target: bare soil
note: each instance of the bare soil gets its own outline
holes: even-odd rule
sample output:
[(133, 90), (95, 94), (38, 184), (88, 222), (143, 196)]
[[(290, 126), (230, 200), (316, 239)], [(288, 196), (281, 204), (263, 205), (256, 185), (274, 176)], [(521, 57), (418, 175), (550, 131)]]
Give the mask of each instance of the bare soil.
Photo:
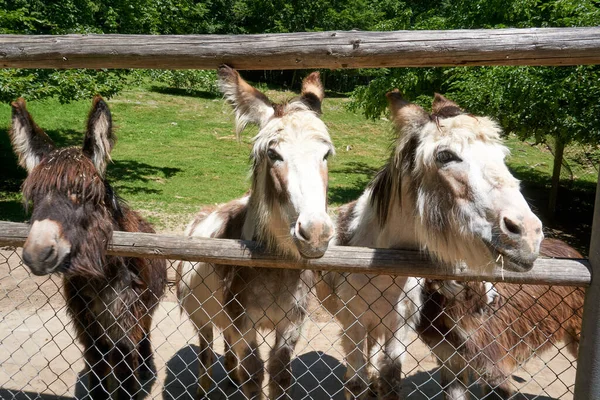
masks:
[[(86, 389), (81, 376), (84, 369), (80, 347), (76, 341), (66, 313), (60, 277), (34, 277), (22, 266), (19, 251), (0, 249), (0, 399), (17, 398), (67, 399), (85, 397)], [(155, 314), (152, 336), (158, 373), (155, 381), (145, 385), (149, 398), (178, 399), (194, 398), (197, 388), (197, 338), (191, 323), (179, 311), (172, 286)], [(301, 342), (297, 346), (292, 364), (295, 381), (293, 392), (293, 399), (344, 399), (343, 378), (345, 367), (339, 339), (340, 329), (334, 319), (315, 302)], [(575, 361), (558, 350), (535, 357), (514, 375), (512, 381), (527, 399), (571, 399), (575, 375)], [(442, 399), (441, 390), (435, 361), (428, 348), (415, 335), (403, 362), (404, 392), (407, 399)], [(213, 369), (214, 386), (210, 398), (225, 398), (240, 399), (244, 397), (227, 379), (220, 357)], [(267, 359), (273, 337), (266, 332), (261, 349), (262, 359)], [(214, 348), (220, 356), (224, 350), (221, 341), (218, 337)], [(481, 398), (476, 382), (471, 388), (476, 398)]]

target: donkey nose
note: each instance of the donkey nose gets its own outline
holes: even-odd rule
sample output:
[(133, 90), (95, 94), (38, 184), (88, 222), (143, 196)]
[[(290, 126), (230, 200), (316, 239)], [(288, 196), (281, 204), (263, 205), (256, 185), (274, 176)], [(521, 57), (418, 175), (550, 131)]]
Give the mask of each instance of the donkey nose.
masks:
[(333, 224), (329, 216), (324, 213), (315, 213), (307, 215), (300, 215), (296, 223), (294, 230), (294, 236), (298, 249), (302, 256), (310, 258), (321, 257), (327, 249), (329, 242), (333, 236), (334, 231)]
[(62, 237), (60, 225), (57, 222), (49, 220), (43, 220), (41, 221), (35, 221), (32, 225), (26, 242), (23, 247), (23, 261), (31, 270), (34, 275), (45, 275), (54, 272), (70, 251), (70, 244)]
[(543, 239), (542, 222), (530, 211), (529, 213), (519, 213), (503, 214), (498, 222), (500, 234), (498, 235), (496, 244), (498, 248), (505, 255), (509, 256), (514, 260), (518, 260), (523, 265), (528, 265), (529, 270), (538, 256), (542, 239)]
[[(523, 229), (522, 224), (519, 220), (519, 218), (512, 218), (507, 216), (503, 216), (501, 223), (501, 228), (502, 232), (508, 235), (512, 235), (521, 236)], [(520, 219), (523, 220), (522, 216)]]
[(298, 221), (297, 224), (297, 230), (296, 228), (297, 235), (299, 238), (307, 241), (310, 241), (310, 234), (311, 234), (310, 230), (306, 230), (305, 225), (304, 227), (300, 221)]
[(529, 245), (531, 251), (537, 252), (539, 250), (539, 246), (543, 237), (541, 221), (532, 213), (528, 213), (524, 215), (522, 214), (511, 215), (505, 214), (500, 218), (500, 228), (505, 240), (516, 242), (523, 242)]

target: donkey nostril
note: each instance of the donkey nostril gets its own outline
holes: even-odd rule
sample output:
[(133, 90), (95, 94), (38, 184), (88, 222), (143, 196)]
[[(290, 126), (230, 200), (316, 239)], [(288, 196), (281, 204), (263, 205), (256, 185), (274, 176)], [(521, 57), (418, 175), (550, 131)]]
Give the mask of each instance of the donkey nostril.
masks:
[(300, 222), (298, 222), (297, 229), (296, 233), (299, 238), (305, 240), (305, 241), (309, 241), (310, 239), (310, 233), (306, 230), (305, 230)]
[(54, 246), (48, 246), (41, 251), (39, 257), (40, 261), (44, 262), (49, 260), (54, 254)]
[(520, 226), (516, 223), (506, 217), (503, 218), (504, 225), (509, 232), (516, 235), (521, 235), (522, 230)]

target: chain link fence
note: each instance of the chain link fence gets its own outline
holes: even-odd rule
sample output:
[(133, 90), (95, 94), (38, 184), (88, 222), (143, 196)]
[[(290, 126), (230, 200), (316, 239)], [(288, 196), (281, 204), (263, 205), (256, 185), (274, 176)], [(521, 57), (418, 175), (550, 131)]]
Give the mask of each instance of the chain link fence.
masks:
[[(402, 365), (403, 397), (409, 399), (443, 399), (444, 391), (461, 390), (478, 399), (498, 398), (488, 394), (491, 386), (499, 398), (556, 399), (573, 399), (576, 363), (573, 354), (579, 337), (583, 302), (583, 288), (435, 281), (421, 279), (419, 288), (424, 297), (421, 323), (410, 332)], [(0, 399), (39, 399), (86, 398), (88, 392), (85, 366), (81, 349), (67, 313), (60, 275), (33, 276), (22, 263), (20, 249), (4, 248), (0, 250)], [(168, 262), (170, 281), (167, 291), (154, 315), (151, 336), (156, 366), (155, 377), (141, 383), (148, 398), (179, 399), (196, 398), (199, 386), (200, 355), (198, 334), (186, 313), (180, 310), (173, 281), (178, 261)], [(344, 399), (345, 355), (341, 341), (342, 326), (318, 303), (314, 288), (310, 291), (305, 323), (292, 356), (292, 377), (291, 397), (295, 399)], [(229, 376), (223, 337), (215, 332), (213, 344), (214, 353), (207, 397), (211, 399), (244, 399), (245, 395)], [(378, 376), (382, 344), (375, 337), (365, 350), (369, 352), (369, 375)], [(267, 364), (274, 342), (274, 332), (261, 331), (258, 339), (260, 356)], [(269, 395), (268, 376), (264, 377), (262, 389), (265, 396)], [(376, 398), (374, 388), (369, 388), (363, 398)]]

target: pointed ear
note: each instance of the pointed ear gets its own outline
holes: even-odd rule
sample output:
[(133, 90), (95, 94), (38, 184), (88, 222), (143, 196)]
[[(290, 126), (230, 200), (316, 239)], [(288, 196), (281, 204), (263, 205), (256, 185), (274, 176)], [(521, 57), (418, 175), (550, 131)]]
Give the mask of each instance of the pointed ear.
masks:
[(107, 162), (111, 160), (110, 153), (116, 141), (116, 137), (112, 134), (112, 119), (110, 111), (107, 105), (101, 96), (97, 96), (93, 99), (93, 103), (88, 117), (87, 128), (82, 149), (84, 154), (88, 156), (93, 162), (100, 175), (104, 176), (106, 168)]
[(29, 173), (39, 164), (43, 157), (52, 151), (55, 147), (53, 142), (41, 128), (36, 125), (26, 108), (26, 101), (22, 98), (11, 103), (12, 109), (12, 126), (9, 134), (13, 148), (18, 157), (19, 165), (26, 169)]
[(265, 95), (242, 79), (238, 72), (232, 68), (226, 65), (221, 65), (218, 69), (219, 86), (227, 101), (231, 104), (234, 109), (236, 117), (236, 133), (239, 135), (248, 123), (254, 123), (261, 127), (265, 125), (274, 114), (273, 104)]
[(321, 104), (323, 100), (325, 95), (324, 90), (322, 83), (320, 79), (320, 73), (316, 71), (310, 74), (304, 79), (302, 83), (301, 100), (310, 107), (310, 109), (320, 115), (322, 112), (321, 108)]
[(430, 121), (430, 116), (423, 108), (416, 104), (410, 103), (403, 98), (399, 91), (396, 88), (395, 90), (387, 93), (386, 96), (387, 98), (392, 120), (398, 129), (402, 129), (406, 127), (412, 127), (421, 126)]
[(439, 93), (435, 93), (432, 105), (432, 113), (442, 118), (446, 118), (462, 114), (464, 113), (462, 109), (454, 102), (448, 99)]

